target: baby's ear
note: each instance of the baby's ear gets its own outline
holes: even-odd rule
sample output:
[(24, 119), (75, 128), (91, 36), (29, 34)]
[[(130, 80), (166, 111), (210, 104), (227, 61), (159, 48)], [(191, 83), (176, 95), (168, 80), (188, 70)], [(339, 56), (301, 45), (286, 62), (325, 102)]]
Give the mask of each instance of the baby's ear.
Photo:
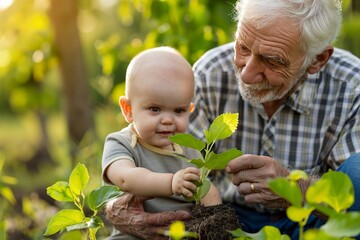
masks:
[(119, 105), (121, 109), (122, 114), (127, 122), (130, 123), (133, 121), (131, 107), (129, 99), (124, 96), (121, 96), (119, 99)]

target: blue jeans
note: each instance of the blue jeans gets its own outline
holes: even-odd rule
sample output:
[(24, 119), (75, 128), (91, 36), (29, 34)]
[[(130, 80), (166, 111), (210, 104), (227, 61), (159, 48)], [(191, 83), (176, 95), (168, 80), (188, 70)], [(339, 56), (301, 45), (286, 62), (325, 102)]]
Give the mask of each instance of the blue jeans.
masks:
[[(235, 209), (238, 216), (239, 221), (242, 225), (242, 229), (247, 232), (252, 233), (258, 232), (263, 226), (270, 225), (278, 228), (282, 233), (290, 236), (292, 240), (296, 240), (299, 239), (299, 230), (298, 223), (293, 222), (287, 218), (285, 211), (277, 214), (260, 213), (251, 208), (246, 207), (237, 205), (232, 205)], [(348, 175), (354, 186), (355, 198), (354, 204), (347, 210), (352, 211), (360, 211), (360, 153), (357, 153), (348, 158), (337, 170), (345, 173)], [(325, 223), (320, 219), (313, 215), (312, 214), (309, 218), (304, 230), (318, 227)], [(360, 240), (360, 236), (357, 236), (356, 240)]]

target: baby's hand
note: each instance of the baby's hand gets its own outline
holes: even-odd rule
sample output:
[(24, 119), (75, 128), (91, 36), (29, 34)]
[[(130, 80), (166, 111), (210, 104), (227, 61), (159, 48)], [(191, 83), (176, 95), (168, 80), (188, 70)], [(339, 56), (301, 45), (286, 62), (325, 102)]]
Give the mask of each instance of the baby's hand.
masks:
[(198, 169), (194, 167), (189, 167), (185, 169), (183, 169), (175, 173), (172, 180), (172, 190), (173, 194), (178, 195), (182, 195), (186, 197), (192, 197), (196, 189), (196, 184), (195, 186), (194, 182), (199, 182), (200, 180), (200, 174), (199, 169)]

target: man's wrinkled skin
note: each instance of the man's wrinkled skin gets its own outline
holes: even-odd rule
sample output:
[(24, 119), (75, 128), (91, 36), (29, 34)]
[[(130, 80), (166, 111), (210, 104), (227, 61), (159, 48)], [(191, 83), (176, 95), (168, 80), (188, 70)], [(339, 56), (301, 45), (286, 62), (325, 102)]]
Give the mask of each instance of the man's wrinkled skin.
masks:
[(106, 213), (107, 217), (115, 227), (119, 231), (145, 239), (151, 239), (158, 240), (167, 239), (169, 238), (158, 234), (162, 231), (167, 229), (166, 228), (171, 221), (178, 220), (188, 220), (192, 215), (186, 211), (176, 211), (168, 212), (150, 213), (144, 212), (143, 202), (151, 198), (147, 197), (135, 196), (127, 193), (122, 196), (108, 203), (106, 207)]
[[(226, 168), (227, 173), (232, 175), (232, 183), (237, 186), (239, 192), (245, 197), (245, 201), (249, 203), (260, 203), (270, 208), (285, 208), (289, 206), (289, 204), (286, 200), (273, 193), (267, 184), (269, 180), (280, 176), (285, 177), (289, 176), (289, 171), (275, 160), (269, 157), (247, 154), (245, 154), (229, 162)], [(253, 183), (254, 191), (251, 191), (250, 184)]]

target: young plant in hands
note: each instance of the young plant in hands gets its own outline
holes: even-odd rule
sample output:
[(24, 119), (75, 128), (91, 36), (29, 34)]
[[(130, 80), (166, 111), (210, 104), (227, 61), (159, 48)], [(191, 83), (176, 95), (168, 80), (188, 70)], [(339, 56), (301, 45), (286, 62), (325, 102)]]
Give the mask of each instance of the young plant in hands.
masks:
[[(56, 213), (51, 219), (44, 234), (45, 236), (49, 236), (59, 232), (64, 232), (78, 230), (85, 230), (89, 239), (95, 240), (97, 231), (104, 226), (102, 219), (97, 215), (102, 206), (107, 202), (122, 195), (123, 192), (119, 190), (117, 186), (102, 186), (96, 189), (92, 190), (87, 198), (85, 196), (84, 190), (88, 183), (90, 178), (88, 171), (85, 165), (79, 163), (73, 170), (70, 175), (68, 182), (62, 181), (58, 181), (47, 189), (47, 194), (54, 199), (61, 202), (71, 202), (77, 209), (69, 208), (63, 209)], [(94, 212), (90, 217), (86, 215), (85, 208), (86, 202), (88, 208)]]
[(221, 115), (220, 115), (213, 121), (208, 130), (204, 130), (206, 142), (196, 138), (190, 134), (184, 133), (180, 133), (170, 137), (171, 141), (180, 145), (192, 148), (200, 152), (204, 151), (204, 155), (201, 158), (189, 159), (182, 155), (178, 154), (178, 157), (197, 166), (200, 170), (200, 180), (193, 197), (196, 203), (199, 203), (202, 198), (207, 194), (210, 189), (211, 183), (207, 178), (211, 170), (219, 170), (224, 169), (229, 161), (237, 157), (243, 155), (241, 151), (235, 148), (226, 151), (221, 153), (216, 153), (212, 150), (215, 142), (229, 137), (233, 134), (237, 127), (238, 123), (238, 113), (226, 113)]

